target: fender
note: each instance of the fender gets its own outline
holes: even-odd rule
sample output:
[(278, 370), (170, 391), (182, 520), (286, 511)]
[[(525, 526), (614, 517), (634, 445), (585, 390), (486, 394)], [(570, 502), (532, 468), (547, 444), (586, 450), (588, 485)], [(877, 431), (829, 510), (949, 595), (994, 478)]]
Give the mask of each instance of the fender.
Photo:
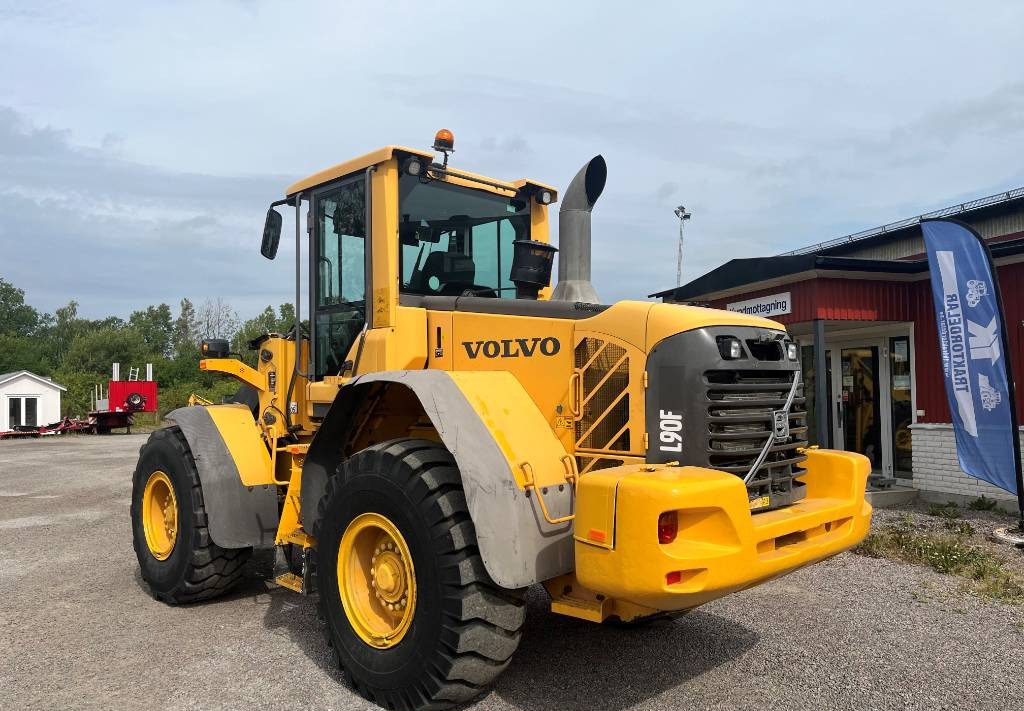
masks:
[(573, 466), (565, 450), (552, 431), (550, 425), (516, 378), (505, 371), (453, 372), (434, 370), (382, 371), (357, 377), (341, 388), (312, 443), (303, 467), (301, 502), (304, 528), (311, 531), (319, 502), (362, 405), (381, 385), (407, 388), (416, 396), (447, 449), (452, 453), (461, 474), (469, 511), (475, 526), (481, 557), (490, 577), (501, 587), (518, 588), (570, 572), (574, 568), (572, 522), (548, 524), (535, 500), (538, 491), (524, 491), (525, 475), (520, 464), (527, 461), (537, 486), (544, 489), (544, 500), (552, 519), (572, 513), (573, 491), (566, 481), (567, 467)]
[(274, 544), (278, 521), (277, 488), (273, 482), (270, 456), (248, 407), (240, 404), (183, 407), (171, 412), (166, 417), (179, 426), (187, 441), (196, 463), (202, 489), (210, 536), (214, 543), (224, 548), (266, 547)]

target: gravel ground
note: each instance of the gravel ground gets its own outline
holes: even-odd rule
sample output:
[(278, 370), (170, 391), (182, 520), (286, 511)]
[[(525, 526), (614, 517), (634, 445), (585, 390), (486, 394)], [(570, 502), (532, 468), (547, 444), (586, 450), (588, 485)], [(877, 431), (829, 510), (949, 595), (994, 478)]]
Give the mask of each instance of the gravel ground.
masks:
[[(846, 554), (779, 580), (715, 602), (681, 618), (630, 629), (598, 626), (549, 614), (542, 589), (531, 590), (529, 616), (521, 648), (494, 691), (470, 708), (575, 711), (618, 711), (626, 709), (1020, 709), (1023, 692), (1019, 651), (1024, 643), (1024, 607), (984, 602), (963, 591), (959, 580), (922, 568)], [(60, 708), (267, 709), (292, 708), (375, 709), (346, 688), (330, 665), (310, 600), (262, 582), (267, 556), (257, 558), (243, 587), (225, 599), (180, 609), (150, 599), (137, 573), (128, 520), (131, 471), (144, 436), (107, 436), (0, 442), (0, 709)]]

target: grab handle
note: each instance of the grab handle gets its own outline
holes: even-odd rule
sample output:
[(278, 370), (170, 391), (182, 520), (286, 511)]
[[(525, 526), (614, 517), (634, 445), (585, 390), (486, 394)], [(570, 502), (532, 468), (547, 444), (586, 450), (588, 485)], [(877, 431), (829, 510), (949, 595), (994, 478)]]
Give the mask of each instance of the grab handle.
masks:
[(570, 412), (574, 418), (579, 418), (581, 413), (581, 384), (582, 380), (581, 375), (578, 371), (574, 371), (570, 377), (569, 386), (569, 395), (568, 404)]
[(527, 461), (522, 461), (519, 465), (525, 479), (525, 489), (528, 491), (533, 490), (539, 503), (542, 515), (548, 524), (555, 525), (567, 522), (575, 518), (575, 511), (565, 516), (552, 518), (547, 508), (542, 492), (536, 485), (534, 477), (534, 473), (532, 465)]

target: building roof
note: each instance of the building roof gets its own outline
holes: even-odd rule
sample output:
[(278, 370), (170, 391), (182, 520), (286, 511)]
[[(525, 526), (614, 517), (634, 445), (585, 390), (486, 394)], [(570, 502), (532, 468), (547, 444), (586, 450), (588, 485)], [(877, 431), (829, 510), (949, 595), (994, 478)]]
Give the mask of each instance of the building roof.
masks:
[[(911, 260), (893, 260), (841, 257), (817, 254), (790, 254), (768, 257), (733, 259), (693, 281), (678, 287), (651, 294), (651, 298), (670, 298), (674, 301), (684, 301), (705, 298), (709, 295), (738, 288), (749, 290), (758, 289), (758, 284), (806, 273), (811, 276), (818, 271), (854, 272), (860, 274), (920, 274), (928, 271), (927, 259)], [(1024, 239), (1015, 239), (989, 246), (994, 259), (1024, 253)]]
[(26, 370), (19, 370), (21, 371), (16, 371), (0, 374), (0, 384), (21, 376), (26, 375), (46, 385), (58, 388), (64, 392), (68, 389), (64, 386), (59, 384), (46, 377), (38, 375)]
[[(862, 272), (912, 273), (927, 271), (927, 264), (923, 259), (923, 252), (900, 259), (903, 264), (922, 264), (916, 269), (895, 264), (890, 260), (845, 256), (852, 251), (859, 252), (883, 242), (919, 234), (921, 220), (956, 216), (962, 219), (976, 220), (1020, 211), (1024, 205), (1024, 186), (1010, 190), (830, 240), (821, 242), (774, 256), (732, 260), (684, 285), (650, 294), (651, 298), (670, 298), (677, 301), (692, 300), (709, 294), (745, 286), (753, 290), (758, 283), (777, 280), (804, 272), (829, 269)], [(999, 253), (1007, 257), (1007, 250), (1020, 243), (1019, 232), (988, 240), (994, 257)]]
[(1019, 207), (1015, 204), (1024, 201), (1024, 186), (1014, 189), (965, 202), (884, 225), (811, 245), (783, 253), (779, 256), (825, 253), (854, 245), (861, 246), (861, 243), (877, 241), (890, 238), (896, 233), (907, 232), (919, 225), (922, 220), (956, 216), (961, 219), (982, 217), (985, 213), (997, 212), (1012, 207)]

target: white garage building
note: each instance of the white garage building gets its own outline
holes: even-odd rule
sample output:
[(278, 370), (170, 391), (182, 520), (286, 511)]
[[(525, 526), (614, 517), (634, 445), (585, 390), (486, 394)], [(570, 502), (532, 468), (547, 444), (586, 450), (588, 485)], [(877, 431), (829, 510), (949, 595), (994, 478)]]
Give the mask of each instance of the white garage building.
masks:
[(59, 421), (61, 416), (61, 394), (67, 388), (48, 379), (25, 370), (12, 372), (0, 374), (0, 432), (11, 430), (18, 426), (37, 426), (49, 424)]

